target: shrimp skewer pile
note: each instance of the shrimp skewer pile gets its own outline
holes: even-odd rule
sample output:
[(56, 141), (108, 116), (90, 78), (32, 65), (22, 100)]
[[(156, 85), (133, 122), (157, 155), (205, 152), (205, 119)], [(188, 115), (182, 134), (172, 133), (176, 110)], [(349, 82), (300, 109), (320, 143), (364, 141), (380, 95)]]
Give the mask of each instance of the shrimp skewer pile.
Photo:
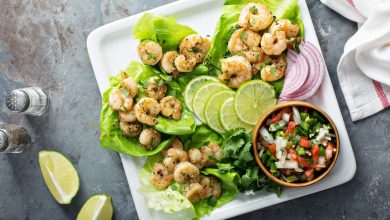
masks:
[[(274, 21), (274, 17), (271, 11), (267, 6), (260, 3), (247, 3), (240, 13), (239, 22), (240, 28), (234, 31), (228, 43), (228, 49), (232, 56), (221, 60), (221, 67), (222, 73), (218, 78), (232, 88), (237, 88), (245, 82), (252, 79), (260, 71), (262, 80), (270, 82), (275, 81), (283, 77), (285, 73), (287, 65), (285, 55), (283, 54), (290, 45), (292, 41), (300, 43), (296, 38), (299, 33), (299, 26), (286, 19), (282, 19)], [(260, 31), (265, 32), (261, 37)]]
[(169, 149), (165, 150), (163, 153), (164, 158), (162, 163), (158, 162), (153, 165), (153, 171), (151, 175), (151, 183), (158, 189), (163, 189), (169, 186), (173, 180), (184, 185), (183, 195), (193, 203), (212, 196), (219, 198), (221, 194), (221, 184), (218, 179), (212, 176), (202, 176), (200, 170), (204, 167), (209, 167), (214, 166), (216, 162), (222, 159), (222, 151), (217, 143), (212, 142), (207, 145), (200, 148), (193, 148), (186, 152), (183, 148), (182, 142), (178, 139), (175, 139)]

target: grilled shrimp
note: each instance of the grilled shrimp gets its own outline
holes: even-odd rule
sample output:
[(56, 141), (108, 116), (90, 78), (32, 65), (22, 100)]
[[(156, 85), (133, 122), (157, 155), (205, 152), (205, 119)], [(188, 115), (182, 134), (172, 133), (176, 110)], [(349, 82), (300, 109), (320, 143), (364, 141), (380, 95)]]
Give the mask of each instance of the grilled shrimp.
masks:
[(262, 4), (258, 3), (248, 3), (240, 13), (239, 20), (239, 24), (241, 27), (248, 28), (254, 31), (259, 31), (265, 29), (270, 26), (274, 18), (273, 17), (271, 10), (266, 6)]
[(160, 101), (161, 109), (161, 114), (169, 119), (170, 117), (175, 120), (179, 120), (181, 118), (182, 108), (181, 103), (178, 99), (171, 96), (167, 96)]
[(210, 49), (211, 45), (211, 44), (210, 40), (199, 35), (195, 34), (192, 34), (187, 36), (180, 42), (179, 49), (180, 53), (191, 57), (195, 57), (196, 61), (196, 63), (201, 63)]
[(252, 68), (250, 64), (244, 57), (239, 56), (234, 56), (230, 57), (221, 60), (221, 67), (222, 73), (219, 77), (219, 80), (226, 83), (229, 87), (233, 88), (237, 88), (243, 83), (251, 79), (252, 77)]
[(189, 161), (193, 164), (199, 169), (203, 168), (204, 164), (202, 159), (202, 155), (201, 151), (197, 148), (192, 148), (186, 153), (188, 153)]
[(157, 121), (156, 117), (160, 112), (160, 106), (157, 100), (152, 98), (142, 98), (142, 99), (138, 101), (134, 108), (136, 115), (138, 121), (145, 124), (150, 125), (155, 125)]
[(133, 78), (130, 77), (123, 79), (120, 84), (122, 85), (121, 86), (127, 90), (132, 97), (135, 97), (138, 93), (138, 89), (137, 84)]
[(170, 174), (168, 170), (163, 164), (159, 163), (155, 163), (153, 166), (153, 170), (151, 178), (151, 182), (155, 187), (159, 189), (163, 189), (170, 185), (170, 184), (172, 180), (173, 179), (172, 174)]
[(177, 56), (174, 61), (176, 67), (178, 71), (183, 72), (191, 72), (194, 68), (196, 65), (196, 58), (192, 55), (186, 55), (182, 54), (178, 56)]
[(204, 165), (204, 167), (209, 167), (214, 165), (216, 161), (215, 160), (219, 161), (220, 160), (222, 159), (223, 155), (223, 153), (218, 144), (214, 142), (212, 142), (207, 146), (205, 146), (201, 147), (202, 158), (202, 162)]
[(246, 30), (245, 28), (241, 28), (233, 32), (233, 33), (228, 43), (228, 50), (232, 52), (239, 52), (251, 49), (251, 48), (259, 46), (261, 40), (261, 36), (257, 33), (250, 30)]
[(243, 53), (244, 57), (251, 63), (255, 63), (259, 62), (263, 60), (265, 55), (263, 51), (260, 47), (254, 47), (247, 51), (244, 51)]
[(205, 195), (205, 191), (204, 188), (200, 185), (202, 184), (196, 183), (189, 183), (191, 184), (186, 184), (184, 188), (184, 196), (192, 203), (194, 203), (198, 201), (203, 198), (204, 193)]
[(287, 47), (286, 40), (286, 36), (284, 31), (276, 31), (274, 35), (273, 35), (269, 33), (265, 33), (262, 38), (261, 43), (261, 47), (264, 52), (268, 55), (280, 55)]
[(299, 31), (299, 26), (295, 24), (292, 24), (290, 20), (284, 19), (279, 20), (274, 22), (273, 23), (269, 29), (269, 33), (274, 34), (278, 31), (284, 31), (286, 35), (287, 38), (295, 37), (298, 35)]
[(175, 167), (174, 174), (174, 180), (179, 183), (196, 182), (200, 181), (199, 180), (200, 171), (199, 170), (196, 166), (191, 163), (187, 161), (183, 162), (181, 162)]
[(201, 181), (200, 183), (204, 190), (204, 194), (202, 195), (202, 199), (212, 196), (219, 198), (221, 194), (221, 184), (219, 180), (215, 177), (211, 176), (203, 176), (201, 177)]
[(138, 54), (144, 64), (149, 65), (154, 65), (156, 64), (162, 59), (163, 53), (162, 47), (156, 42), (149, 40), (145, 40), (141, 42), (140, 43), (137, 48)]
[(258, 62), (252, 64), (252, 72), (253, 76), (260, 72), (263, 67), (269, 62), (270, 62), (270, 56), (269, 56), (265, 54), (264, 54), (261, 60)]
[(145, 91), (148, 97), (158, 100), (158, 101), (164, 98), (166, 95), (168, 88), (167, 84), (161, 79), (157, 77), (151, 77), (148, 81), (148, 85)]
[(163, 164), (167, 167), (170, 172), (173, 172), (175, 169), (176, 165), (180, 164), (179, 163), (187, 161), (188, 159), (187, 153), (184, 150), (176, 148), (171, 148), (167, 150), (165, 157), (163, 160)]
[(164, 71), (169, 74), (172, 74), (175, 78), (179, 73), (179, 72), (176, 67), (175, 63), (175, 59), (179, 56), (179, 53), (176, 51), (169, 51), (164, 54), (161, 62), (161, 66)]
[(121, 121), (119, 123), (119, 127), (124, 135), (127, 137), (136, 137), (141, 134), (142, 129), (142, 125), (138, 123), (132, 123)]
[(109, 105), (112, 110), (117, 111), (128, 111), (132, 108), (133, 104), (133, 99), (132, 97), (128, 97), (122, 93), (122, 91), (118, 88), (114, 88), (109, 95)]
[(139, 138), (139, 141), (143, 146), (146, 150), (151, 150), (158, 146), (161, 142), (161, 134), (156, 129), (152, 128), (147, 128), (142, 131)]
[(134, 110), (134, 108), (129, 111), (125, 112), (126, 111), (119, 111), (119, 115), (120, 121), (126, 122), (130, 123), (135, 122), (137, 121), (136, 114)]
[(261, 76), (262, 80), (269, 82), (270, 82), (278, 80), (284, 76), (286, 71), (287, 66), (287, 62), (285, 56), (282, 54), (274, 58), (273, 56), (271, 60), (270, 59), (270, 64), (265, 66), (264, 67), (261, 71)]

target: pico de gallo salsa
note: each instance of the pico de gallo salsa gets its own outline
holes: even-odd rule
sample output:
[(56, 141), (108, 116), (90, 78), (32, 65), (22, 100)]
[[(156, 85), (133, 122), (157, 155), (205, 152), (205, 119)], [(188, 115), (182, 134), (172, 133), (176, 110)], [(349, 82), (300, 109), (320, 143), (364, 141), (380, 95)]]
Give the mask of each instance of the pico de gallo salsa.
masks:
[(322, 174), (330, 165), (337, 150), (335, 147), (336, 140), (334, 130), (328, 121), (316, 110), (305, 107), (292, 106), (284, 108), (273, 114), (259, 130), (258, 143), (259, 156), (262, 162), (275, 177), (287, 182), (307, 182), (312, 180)]

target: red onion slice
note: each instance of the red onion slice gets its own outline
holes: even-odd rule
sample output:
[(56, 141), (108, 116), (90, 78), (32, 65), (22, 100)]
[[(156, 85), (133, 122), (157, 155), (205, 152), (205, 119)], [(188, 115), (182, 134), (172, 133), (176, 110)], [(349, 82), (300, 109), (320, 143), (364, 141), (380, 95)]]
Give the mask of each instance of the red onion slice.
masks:
[(304, 56), (302, 54), (298, 54), (294, 51), (289, 49), (288, 53), (288, 57), (292, 57), (294, 61), (294, 65), (293, 66), (289, 72), (286, 71), (285, 80), (285, 84), (284, 84), (282, 92), (281, 91), (282, 96), (290, 94), (295, 92), (299, 90), (305, 82), (308, 75), (308, 65), (306, 61)]
[(320, 53), (316, 47), (308, 42), (306, 42), (300, 45), (301, 53), (307, 61), (309, 69), (308, 73), (309, 73), (307, 78), (305, 82), (302, 87), (293, 93), (287, 94), (281, 94), (281, 100), (304, 100), (309, 98), (314, 95), (320, 86), (323, 80), (325, 73), (325, 66), (324, 61)]

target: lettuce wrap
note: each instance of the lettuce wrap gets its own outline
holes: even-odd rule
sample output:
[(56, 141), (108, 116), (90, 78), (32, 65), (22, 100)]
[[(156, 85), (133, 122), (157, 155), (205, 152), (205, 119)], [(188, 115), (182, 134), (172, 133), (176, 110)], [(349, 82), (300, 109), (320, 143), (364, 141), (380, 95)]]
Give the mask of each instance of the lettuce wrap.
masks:
[[(176, 182), (172, 182), (168, 188), (163, 190), (157, 190), (150, 182), (153, 164), (157, 162), (161, 162), (163, 159), (162, 153), (148, 157), (148, 158), (143, 168), (140, 172), (139, 175), (141, 182), (141, 187), (138, 191), (145, 196), (148, 208), (152, 209), (152, 215), (156, 215), (156, 218), (163, 220), (164, 219), (198, 219), (205, 215), (209, 215), (214, 209), (233, 200), (239, 192), (237, 185), (241, 182), (240, 178), (238, 174), (234, 172), (228, 172), (220, 173), (217, 168), (207, 168), (202, 170), (202, 174), (215, 176), (221, 181), (222, 189), (221, 195), (218, 199), (211, 197), (197, 202), (193, 204), (185, 197), (183, 195), (184, 186)], [(205, 135), (192, 135), (190, 139), (187, 137), (181, 137), (183, 142), (192, 143), (192, 147), (199, 147), (212, 141), (216, 141), (219, 140), (214, 138), (220, 135), (202, 126), (197, 129), (197, 134), (203, 133)], [(206, 133), (211, 137), (205, 139)]]
[[(221, 66), (220, 59), (224, 58), (229, 54), (227, 48), (229, 40), (233, 32), (239, 28), (238, 21), (239, 15), (245, 4), (252, 2), (257, 2), (262, 3), (268, 6), (276, 17), (278, 19), (288, 19), (297, 24), (300, 28), (299, 37), (304, 38), (304, 26), (301, 17), (300, 9), (297, 0), (226, 0), (222, 10), (222, 14), (218, 22), (213, 36), (211, 49), (205, 59), (204, 64), (206, 64), (210, 70), (211, 74), (219, 75)], [(284, 81), (284, 77), (283, 79), (270, 83), (275, 89), (278, 97), (283, 87)], [(259, 78), (259, 73), (255, 77)]]
[[(136, 156), (145, 156), (157, 154), (170, 144), (173, 139), (170, 135), (186, 135), (195, 132), (196, 124), (190, 112), (184, 108), (182, 114), (181, 119), (177, 121), (172, 119), (165, 118), (161, 116), (157, 116), (157, 124), (153, 127), (162, 133), (162, 137), (163, 141), (154, 150), (145, 150), (139, 142), (137, 138), (129, 138), (124, 136), (119, 127), (119, 115), (109, 107), (108, 103), (109, 95), (113, 88), (118, 87), (120, 82), (119, 76), (113, 76), (109, 79), (111, 87), (104, 92), (102, 100), (102, 109), (100, 119), (100, 124), (101, 134), (100, 139), (102, 147), (119, 152)], [(144, 65), (133, 60), (124, 71), (140, 85), (147, 83), (148, 79), (151, 77), (159, 76), (160, 72), (152, 67)], [(181, 99), (181, 93), (176, 92), (175, 89), (169, 88), (168, 93), (169, 95), (173, 95)], [(145, 95), (141, 86), (136, 99), (137, 100)]]

